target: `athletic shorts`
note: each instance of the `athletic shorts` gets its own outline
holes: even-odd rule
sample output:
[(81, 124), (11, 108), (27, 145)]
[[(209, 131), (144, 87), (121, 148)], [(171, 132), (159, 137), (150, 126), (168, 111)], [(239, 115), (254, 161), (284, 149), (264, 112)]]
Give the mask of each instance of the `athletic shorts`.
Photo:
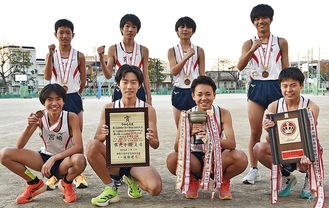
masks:
[(122, 178), (124, 176), (122, 175), (130, 176), (130, 171), (132, 167), (122, 167), (124, 168), (120, 168), (119, 175), (119, 176), (111, 175), (110, 174), (111, 178), (118, 180)]
[[(201, 152), (199, 152), (193, 151), (195, 152), (191, 152), (199, 161), (201, 166), (201, 170), (203, 170), (204, 164), (204, 157), (205, 153)], [(197, 179), (201, 179), (202, 177), (202, 171), (200, 174), (196, 174), (195, 177)], [(213, 174), (211, 173), (210, 177), (213, 179)], [(226, 149), (221, 149), (222, 154), (223, 152)]]
[[(58, 170), (59, 172), (59, 166), (63, 160), (64, 159), (62, 159), (55, 161), (55, 162), (52, 167), (50, 172), (52, 177), (54, 175), (56, 178), (61, 179), (62, 177), (61, 175), (60, 177)], [(46, 163), (46, 161), (52, 156), (50, 155), (45, 154), (40, 152), (42, 151), (39, 151), (39, 155), (40, 154), (42, 158), (44, 163)]]
[(259, 80), (252, 80), (249, 82), (248, 91), (248, 99), (260, 105), (265, 109), (267, 109), (268, 105), (274, 101), (278, 100), (279, 98), (283, 97), (281, 91), (280, 86), (278, 80), (265, 80), (267, 81)]
[(67, 98), (63, 107), (63, 111), (64, 110), (71, 112), (75, 112), (73, 113), (78, 114), (82, 111), (83, 111), (82, 99), (79, 93), (69, 93), (71, 94), (67, 94)]
[[(146, 102), (146, 95), (145, 90), (143, 86), (141, 86), (137, 92), (136, 97), (137, 95), (137, 98), (145, 102)], [(112, 98), (112, 102), (113, 102), (122, 98), (122, 94), (118, 86), (117, 85), (114, 89), (114, 92)]]
[(179, 110), (188, 110), (195, 106), (196, 106), (196, 104), (195, 102), (192, 98), (192, 93), (190, 88), (184, 89), (182, 88), (174, 87), (172, 91), (171, 101), (173, 106)]

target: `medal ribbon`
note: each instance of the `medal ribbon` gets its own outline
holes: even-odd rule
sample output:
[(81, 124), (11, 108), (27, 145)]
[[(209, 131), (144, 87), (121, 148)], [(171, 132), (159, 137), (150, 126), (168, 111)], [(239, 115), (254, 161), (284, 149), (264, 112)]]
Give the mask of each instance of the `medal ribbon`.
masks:
[[(263, 68), (263, 70), (267, 70), (268, 68), (270, 56), (270, 53), (273, 40), (273, 36), (274, 35), (270, 34), (268, 42), (266, 48), (266, 55), (263, 49), (263, 47), (258, 47), (258, 49), (257, 49), (261, 59), (261, 63)], [(257, 39), (261, 39), (258, 36), (257, 34)]]
[[(193, 67), (193, 60), (194, 54), (193, 56), (189, 58), (186, 62), (183, 67), (184, 73), (185, 76), (188, 77), (190, 76), (191, 71)], [(181, 45), (179, 43), (178, 46), (178, 50), (180, 58), (180, 60), (183, 60), (184, 56), (184, 53)], [(192, 43), (191, 46), (192, 49), (194, 47)]]
[(60, 67), (60, 73), (61, 83), (63, 84), (67, 84), (68, 80), (68, 76), (72, 65), (74, 53), (73, 50), (72, 46), (71, 48), (68, 61), (67, 62), (64, 68), (64, 63), (61, 56), (60, 50), (56, 50), (56, 55), (59, 67)]
[(45, 119), (45, 122), (43, 122), (47, 124), (47, 129), (48, 127), (49, 131), (53, 131), (57, 126), (58, 128), (59, 123), (60, 123), (62, 116), (63, 111), (62, 113), (61, 111), (61, 113), (57, 121), (57, 122), (50, 126), (49, 123), (50, 125), (49, 120), (48, 113), (49, 112), (45, 111), (45, 116), (41, 119)]
[(125, 53), (126, 57), (126, 63), (130, 65), (134, 65), (136, 64), (137, 48), (137, 44), (138, 43), (134, 42), (133, 52), (132, 50), (132, 55), (131, 59), (130, 59), (125, 47), (124, 43), (122, 42), (121, 41), (121, 45)]

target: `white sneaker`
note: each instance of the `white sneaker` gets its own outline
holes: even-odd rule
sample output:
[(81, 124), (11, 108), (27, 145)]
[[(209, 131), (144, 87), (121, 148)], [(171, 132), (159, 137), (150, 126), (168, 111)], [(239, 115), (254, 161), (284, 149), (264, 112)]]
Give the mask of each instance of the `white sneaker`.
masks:
[(243, 178), (243, 183), (246, 184), (254, 184), (256, 182), (261, 181), (261, 177), (258, 169), (250, 168), (250, 170), (247, 175)]

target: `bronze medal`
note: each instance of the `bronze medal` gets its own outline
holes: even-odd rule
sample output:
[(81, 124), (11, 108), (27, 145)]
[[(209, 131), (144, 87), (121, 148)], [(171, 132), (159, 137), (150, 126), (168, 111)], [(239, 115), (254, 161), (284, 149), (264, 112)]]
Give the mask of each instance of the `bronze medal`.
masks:
[(66, 92), (68, 91), (68, 88), (65, 84), (63, 87)]
[(263, 71), (262, 73), (262, 77), (267, 78), (269, 75), (270, 74), (266, 71)]
[(186, 85), (190, 85), (190, 81), (191, 82), (189, 79), (185, 79), (184, 84)]
[(44, 111), (40, 110), (36, 112), (36, 117), (38, 118), (42, 118), (43, 116), (43, 112)]

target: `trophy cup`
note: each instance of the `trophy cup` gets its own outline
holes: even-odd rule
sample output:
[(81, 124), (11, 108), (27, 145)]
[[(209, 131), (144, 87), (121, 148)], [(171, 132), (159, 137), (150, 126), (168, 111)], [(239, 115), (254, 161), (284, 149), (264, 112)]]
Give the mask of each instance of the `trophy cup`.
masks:
[[(207, 118), (207, 112), (203, 111), (193, 111), (189, 112), (188, 116), (189, 120), (193, 125), (193, 123), (204, 124), (202, 123), (206, 122)], [(204, 143), (201, 138), (197, 138), (198, 134), (197, 133), (194, 137), (194, 142), (192, 143), (197, 144), (204, 144)]]

